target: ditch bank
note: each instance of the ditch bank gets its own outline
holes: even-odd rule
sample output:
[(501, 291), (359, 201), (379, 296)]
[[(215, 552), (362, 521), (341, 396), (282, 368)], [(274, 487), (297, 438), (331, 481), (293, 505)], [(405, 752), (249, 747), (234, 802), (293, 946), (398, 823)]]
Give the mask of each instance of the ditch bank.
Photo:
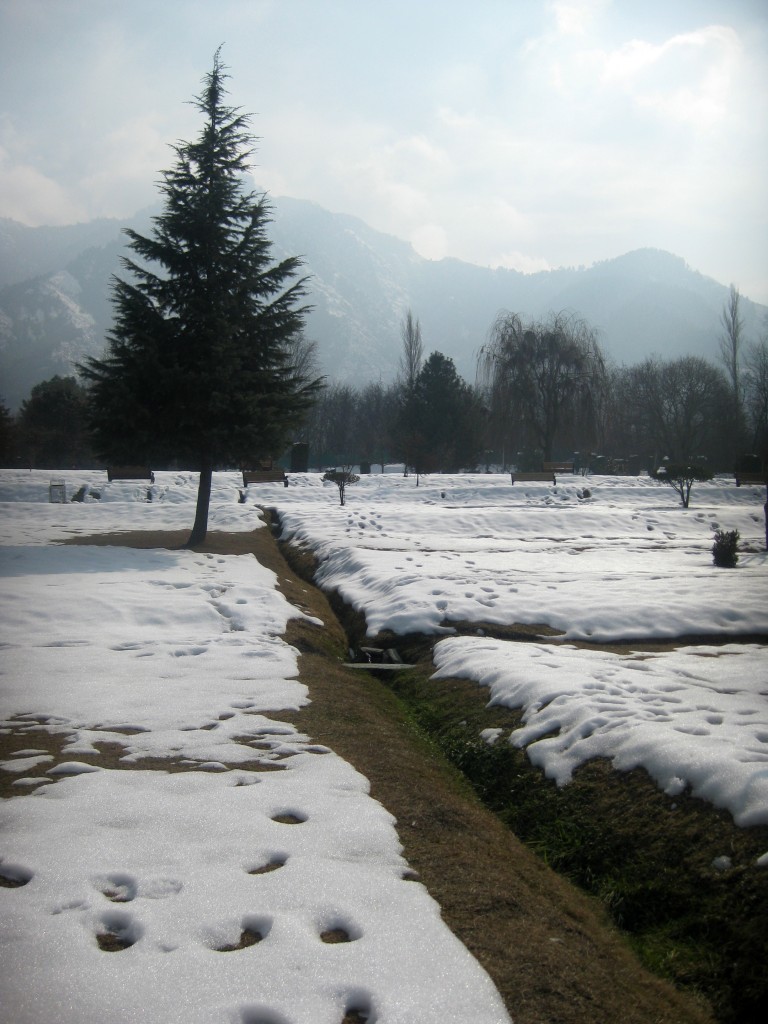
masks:
[[(512, 731), (521, 723), (522, 711), (488, 706), (486, 692), (461, 678), (432, 681), (434, 637), (385, 635), (366, 639), (364, 619), (333, 593), (322, 596), (337, 633), (336, 660), (349, 658), (345, 648), (394, 648), (408, 668), (343, 669), (327, 649), (318, 664), (302, 663), (302, 679), (325, 692), (328, 681), (343, 696), (341, 717), (354, 716), (349, 736), (340, 736), (344, 721), (323, 721), (325, 696), (307, 709), (317, 717), (318, 735), (370, 779), (373, 793), (396, 817), (406, 855), (442, 908), (446, 921), (492, 975), (516, 1021), (676, 1021), (716, 1019), (724, 1024), (756, 1024), (768, 1015), (768, 871), (754, 863), (768, 848), (768, 828), (739, 829), (728, 814), (686, 794), (670, 799), (643, 770), (619, 773), (604, 759), (587, 763), (560, 789), (530, 764), (524, 752), (506, 743), (488, 744), (479, 734), (489, 728)], [(311, 552), (280, 545), (279, 552), (304, 584), (313, 582), (315, 566)], [(512, 641), (540, 640), (545, 628), (512, 626), (500, 633)], [(395, 753), (394, 734), (406, 737), (411, 754)], [(672, 992), (663, 981), (673, 983), (680, 1006), (662, 1005)], [(718, 870), (713, 863), (726, 854), (731, 866)], [(483, 623), (466, 624), (466, 631), (475, 632)]]

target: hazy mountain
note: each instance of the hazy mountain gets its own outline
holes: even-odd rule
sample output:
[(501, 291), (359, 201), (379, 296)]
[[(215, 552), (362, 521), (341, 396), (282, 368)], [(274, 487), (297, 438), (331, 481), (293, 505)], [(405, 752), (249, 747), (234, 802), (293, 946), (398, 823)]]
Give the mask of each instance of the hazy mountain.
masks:
[[(598, 329), (606, 352), (618, 363), (633, 363), (654, 352), (669, 358), (689, 353), (716, 359), (720, 315), (727, 297), (727, 287), (692, 270), (678, 256), (645, 248), (587, 268), (565, 269), (528, 275), (509, 270), (484, 268), (453, 259), (430, 261), (419, 257), (407, 242), (374, 230), (355, 217), (331, 213), (310, 202), (286, 198), (273, 200), (274, 219), (270, 229), (276, 255), (303, 255), (310, 280), (308, 335), (317, 341), (323, 370), (331, 379), (355, 382), (394, 377), (401, 350), (400, 325), (408, 307), (420, 321), (426, 354), (436, 349), (453, 358), (465, 379), (474, 380), (476, 354), (499, 311), (508, 310), (540, 317), (552, 310), (576, 311)], [(121, 221), (107, 220), (56, 228), (29, 228), (10, 220), (0, 220), (0, 397), (15, 410), (34, 384), (58, 374), (71, 373), (75, 362), (90, 354), (101, 354), (112, 313), (109, 296), (110, 276), (120, 272), (120, 255), (127, 254)], [(746, 336), (757, 339), (768, 309), (742, 297)], [(142, 211), (130, 224), (146, 234), (151, 211)]]

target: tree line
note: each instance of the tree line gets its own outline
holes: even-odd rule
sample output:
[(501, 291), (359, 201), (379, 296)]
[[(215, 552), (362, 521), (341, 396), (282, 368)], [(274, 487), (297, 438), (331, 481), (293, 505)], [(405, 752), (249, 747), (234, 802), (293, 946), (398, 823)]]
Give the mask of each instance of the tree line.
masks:
[[(301, 423), (286, 435), (286, 444), (298, 441), (308, 444), (312, 468), (402, 462), (413, 473), (450, 472), (490, 467), (530, 469), (550, 461), (577, 458), (583, 468), (612, 471), (652, 469), (664, 460), (705, 462), (715, 471), (733, 471), (746, 453), (764, 456), (768, 447), (768, 338), (750, 342), (723, 329), (721, 366), (696, 355), (668, 360), (656, 355), (631, 366), (613, 366), (602, 351), (594, 331), (583, 320), (559, 312), (539, 322), (506, 312), (496, 319), (478, 356), (476, 381), (463, 381), (450, 358), (435, 350), (425, 358), (420, 323), (409, 310), (402, 321), (400, 370), (393, 382), (370, 382), (358, 387), (333, 381), (318, 390)], [(74, 377), (55, 377), (36, 386), (15, 417), (0, 405), (0, 434), (5, 462), (47, 468), (99, 466), (88, 425), (88, 388)], [(307, 380), (315, 375), (313, 347), (302, 340), (293, 350)], [(739, 292), (732, 287), (722, 320), (740, 329)]]
[[(723, 352), (737, 355), (719, 365), (696, 355), (677, 358), (649, 357), (634, 365), (612, 365), (602, 350), (594, 330), (582, 319), (558, 312), (540, 321), (505, 312), (496, 319), (478, 356), (476, 379), (471, 384), (460, 379), (451, 360), (437, 351), (424, 360), (420, 324), (409, 311), (403, 322), (400, 371), (395, 381), (369, 383), (357, 388), (347, 384), (330, 384), (317, 398), (302, 434), (317, 468), (343, 464), (402, 462), (417, 472), (495, 467), (535, 469), (545, 462), (573, 459), (592, 470), (631, 471), (656, 468), (663, 460), (705, 462), (715, 471), (733, 471), (746, 453), (765, 457), (768, 446), (768, 336), (750, 343), (739, 334), (736, 345), (724, 325)], [(741, 330), (738, 289), (732, 288), (722, 317)]]

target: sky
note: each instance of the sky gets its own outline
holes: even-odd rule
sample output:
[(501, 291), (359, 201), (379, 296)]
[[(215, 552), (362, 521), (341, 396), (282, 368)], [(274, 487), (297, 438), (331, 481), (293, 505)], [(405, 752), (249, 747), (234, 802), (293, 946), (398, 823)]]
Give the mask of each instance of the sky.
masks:
[(72, 223), (104, 216), (128, 217), (156, 201), (158, 173), (172, 163), (171, 143), (196, 137), (200, 118), (191, 105), (219, 44), (229, 72), (230, 101), (252, 115), (258, 143), (254, 180), (273, 195), (307, 199), (411, 242), (420, 255), (530, 271), (589, 265), (644, 246), (668, 250), (722, 284), (734, 283), (745, 296), (768, 304), (768, 7), (763, 0), (481, 0), (387, 0), (134, 0), (129, 5), (100, 0), (0, 0), (0, 214), (31, 225)]

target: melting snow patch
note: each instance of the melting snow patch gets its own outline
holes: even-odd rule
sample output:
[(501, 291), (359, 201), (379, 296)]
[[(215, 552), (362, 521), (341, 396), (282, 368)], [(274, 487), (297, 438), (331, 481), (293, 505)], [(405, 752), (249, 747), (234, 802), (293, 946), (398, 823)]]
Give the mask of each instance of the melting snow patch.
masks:
[(78, 775), (98, 772), (102, 770), (99, 766), (75, 761), (63, 762), (47, 770), (47, 774), (57, 776), (74, 776)]
[(732, 859), (724, 854), (713, 859), (712, 866), (716, 871), (725, 871), (730, 870), (732, 866)]
[(502, 734), (503, 730), (502, 728), (487, 728), (482, 730), (480, 734), (481, 738), (489, 745), (494, 745)]

